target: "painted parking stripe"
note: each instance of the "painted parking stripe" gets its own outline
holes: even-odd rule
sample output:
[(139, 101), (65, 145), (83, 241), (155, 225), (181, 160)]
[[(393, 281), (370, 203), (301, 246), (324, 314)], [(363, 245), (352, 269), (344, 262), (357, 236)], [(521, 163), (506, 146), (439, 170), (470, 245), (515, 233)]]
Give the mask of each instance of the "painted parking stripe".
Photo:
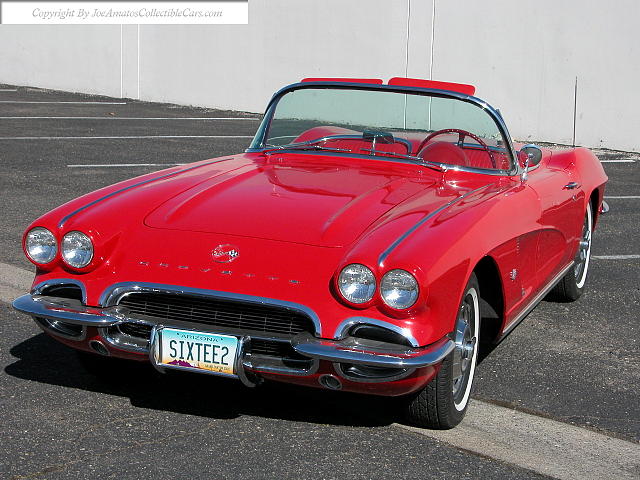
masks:
[(17, 89), (0, 89), (0, 92), (17, 92)]
[(153, 120), (212, 120), (216, 121), (220, 120), (243, 121), (260, 121), (260, 118), (252, 117), (129, 117), (95, 116), (0, 116), (0, 120), (5, 119), (10, 119), (14, 120), (19, 119), (39, 119), (72, 120)]
[(15, 104), (69, 104), (80, 105), (84, 104), (89, 105), (126, 105), (128, 102), (111, 102), (89, 101), (34, 101), (12, 100), (0, 100), (0, 103)]
[(0, 301), (5, 302), (10, 302), (18, 296), (25, 294), (29, 291), (34, 277), (34, 273), (28, 270), (0, 262)]
[(66, 166), (69, 168), (93, 168), (116, 167), (147, 167), (154, 166), (174, 166), (185, 165), (185, 163), (123, 163), (121, 164), (70, 164)]
[(618, 160), (602, 160), (599, 162), (604, 163), (635, 163), (635, 160), (629, 159), (620, 159)]
[(636, 259), (640, 259), (640, 255), (592, 255), (592, 259), (593, 258), (601, 260), (623, 260)]
[(470, 403), (468, 412), (461, 424), (451, 430), (429, 430), (401, 425), (395, 426), (444, 442), (457, 448), (524, 468), (558, 479), (597, 479), (614, 478), (622, 480), (636, 479), (640, 468), (640, 445), (579, 427), (485, 402), (475, 400)]
[(604, 196), (604, 199), (640, 199), (640, 195), (635, 196), (631, 195), (632, 196)]
[(235, 138), (250, 139), (255, 137), (252, 135), (142, 135), (140, 136), (54, 136), (10, 137), (0, 137), (0, 140), (84, 140), (107, 139), (137, 139), (176, 138), (186, 138), (190, 139), (197, 138), (210, 138), (214, 139), (229, 138)]

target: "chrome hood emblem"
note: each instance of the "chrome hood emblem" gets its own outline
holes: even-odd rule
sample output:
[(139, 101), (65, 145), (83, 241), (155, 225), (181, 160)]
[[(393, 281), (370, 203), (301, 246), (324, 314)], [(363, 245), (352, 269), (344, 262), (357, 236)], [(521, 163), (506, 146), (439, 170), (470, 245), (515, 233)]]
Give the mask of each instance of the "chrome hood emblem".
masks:
[(216, 246), (212, 253), (212, 257), (215, 262), (222, 263), (230, 263), (240, 256), (239, 250), (236, 246), (228, 244), (223, 244)]

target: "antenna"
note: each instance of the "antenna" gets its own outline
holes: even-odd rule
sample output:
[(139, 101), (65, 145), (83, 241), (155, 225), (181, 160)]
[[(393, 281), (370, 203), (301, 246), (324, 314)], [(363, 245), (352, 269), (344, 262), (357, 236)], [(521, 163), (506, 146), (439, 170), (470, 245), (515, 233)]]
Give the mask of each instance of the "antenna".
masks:
[(574, 100), (573, 121), (573, 133), (572, 146), (575, 147), (576, 145), (576, 128), (577, 106), (577, 102), (578, 82), (578, 78), (576, 75), (575, 79), (574, 92)]

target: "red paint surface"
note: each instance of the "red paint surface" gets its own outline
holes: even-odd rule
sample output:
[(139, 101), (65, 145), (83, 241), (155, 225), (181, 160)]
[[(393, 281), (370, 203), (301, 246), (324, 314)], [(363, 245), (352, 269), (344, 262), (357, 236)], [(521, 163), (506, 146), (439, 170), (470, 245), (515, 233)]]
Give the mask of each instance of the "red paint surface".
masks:
[(389, 80), (388, 84), (397, 86), (416, 87), (452, 91), (469, 95), (474, 95), (475, 91), (475, 87), (473, 85), (439, 81), (409, 78), (395, 77)]

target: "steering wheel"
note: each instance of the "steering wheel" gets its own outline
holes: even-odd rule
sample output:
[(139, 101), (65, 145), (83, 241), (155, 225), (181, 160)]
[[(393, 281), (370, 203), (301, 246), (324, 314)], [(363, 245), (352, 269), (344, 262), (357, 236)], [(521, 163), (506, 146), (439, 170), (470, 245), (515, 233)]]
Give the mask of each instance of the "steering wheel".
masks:
[(463, 148), (463, 141), (465, 137), (469, 137), (476, 141), (487, 153), (491, 161), (493, 168), (496, 168), (496, 162), (491, 150), (485, 142), (478, 136), (466, 130), (451, 128), (453, 129), (446, 129), (438, 130), (428, 135), (419, 145), (417, 150), (418, 154), (427, 144), (431, 139), (439, 135), (450, 133), (457, 133), (459, 137), (458, 142), (460, 148)]

